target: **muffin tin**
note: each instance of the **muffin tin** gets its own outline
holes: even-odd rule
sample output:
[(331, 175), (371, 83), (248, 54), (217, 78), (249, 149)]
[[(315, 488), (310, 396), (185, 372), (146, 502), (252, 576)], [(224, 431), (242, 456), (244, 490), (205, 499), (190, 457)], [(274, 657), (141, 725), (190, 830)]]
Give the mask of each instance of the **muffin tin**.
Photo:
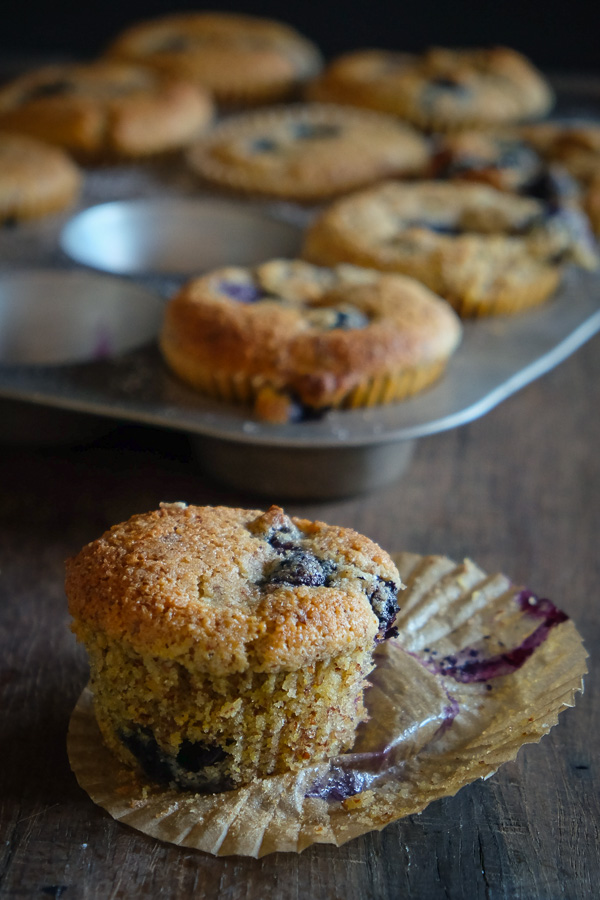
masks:
[[(301, 245), (301, 230), (311, 212), (286, 204), (267, 205), (203, 195), (183, 171), (147, 166), (89, 171), (80, 208), (70, 219), (63, 216), (0, 231), (0, 332), (13, 329), (0, 346), (0, 396), (14, 408), (88, 414), (87, 421), (104, 417), (173, 429), (189, 434), (203, 469), (234, 487), (276, 498), (333, 498), (374, 489), (392, 481), (407, 469), (416, 440), (472, 421), (562, 361), (600, 330), (600, 274), (568, 269), (557, 296), (540, 308), (519, 316), (465, 322), (464, 338), (444, 377), (429, 390), (399, 404), (365, 410), (330, 412), (322, 420), (273, 426), (252, 418), (248, 410), (204, 398), (175, 379), (163, 363), (155, 342), (165, 298), (188, 276), (224, 264), (250, 264), (276, 256), (293, 256)], [(0, 436), (11, 436), (5, 412)]]

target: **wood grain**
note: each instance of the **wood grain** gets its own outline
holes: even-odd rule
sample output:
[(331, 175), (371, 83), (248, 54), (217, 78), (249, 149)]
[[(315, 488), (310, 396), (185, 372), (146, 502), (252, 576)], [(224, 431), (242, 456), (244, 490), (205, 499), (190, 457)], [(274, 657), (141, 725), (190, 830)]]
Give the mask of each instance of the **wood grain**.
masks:
[(408, 472), (396, 483), (376, 493), (335, 502), (286, 505), (289, 511), (358, 529), (389, 549), (470, 557), (488, 571), (499, 570), (551, 599), (575, 619), (591, 657), (585, 693), (542, 743), (526, 747), (487, 782), (470, 785), (453, 798), (433, 803), (426, 811), (340, 847), (313, 846), (300, 855), (276, 854), (260, 860), (213, 857), (159, 843), (111, 820), (77, 785), (66, 760), (65, 737), (70, 712), (86, 680), (86, 659), (70, 633), (63, 589), (63, 560), (110, 525), (165, 500), (257, 506), (282, 497), (254, 498), (209, 483), (200, 472), (184, 436), (124, 425), (88, 447), (0, 447), (0, 816), (0, 897), (112, 898), (193, 896), (231, 900), (364, 900), (368, 898), (520, 898), (524, 900), (597, 897), (600, 866), (600, 708), (594, 662), (600, 648), (600, 417), (599, 413), (600, 341), (597, 337), (563, 364), (472, 425), (420, 441)]

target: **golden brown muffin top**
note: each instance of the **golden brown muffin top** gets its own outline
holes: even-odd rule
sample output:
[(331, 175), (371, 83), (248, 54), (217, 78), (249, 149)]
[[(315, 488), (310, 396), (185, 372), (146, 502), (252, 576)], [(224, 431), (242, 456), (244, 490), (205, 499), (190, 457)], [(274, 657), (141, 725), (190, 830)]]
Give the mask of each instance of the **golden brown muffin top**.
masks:
[(290, 26), (279, 21), (235, 13), (219, 12), (184, 12), (135, 23), (117, 36), (107, 51), (110, 56), (138, 62), (197, 82), (210, 90), (219, 103), (239, 105), (267, 102), (284, 98), (299, 84), (319, 71), (322, 64), (320, 53), (315, 45)]
[(426, 129), (445, 130), (506, 124), (542, 115), (551, 107), (553, 100), (552, 92), (546, 80), (525, 57), (510, 48), (502, 47), (463, 49), (433, 47), (421, 54), (411, 54), (375, 49), (362, 49), (351, 51), (332, 61), (321, 75), (308, 88), (308, 97), (313, 100), (361, 106), (399, 115)]
[(398, 572), (390, 557), (372, 541), (353, 530), (286, 516), (281, 508), (273, 506), (267, 512), (219, 507), (196, 507), (174, 502), (115, 526), (67, 562), (66, 590), (77, 636), (84, 640), (88, 632), (104, 633), (108, 639), (126, 642), (139, 652), (174, 659), (185, 658), (201, 670), (223, 675), (253, 667), (256, 671), (294, 671), (310, 662), (371, 645), (390, 633), (397, 608)]
[(195, 140), (212, 119), (213, 107), (209, 94), (198, 86), (181, 79), (163, 75), (145, 67), (112, 60), (101, 60), (89, 63), (69, 63), (45, 66), (27, 71), (0, 88), (0, 129), (25, 134), (60, 146), (84, 159), (141, 156), (168, 151), (186, 145)]
[(79, 193), (82, 182), (82, 173), (69, 156), (59, 148), (22, 135), (0, 132), (0, 218), (13, 217), (17, 219), (35, 217), (59, 210), (71, 203)]
[(188, 149), (187, 162), (193, 171), (210, 184), (232, 192), (312, 203), (342, 194), (385, 177), (415, 175), (423, 171), (429, 160), (429, 149), (425, 138), (411, 126), (392, 117), (368, 110), (351, 109), (332, 104), (302, 103), (281, 105), (237, 115), (221, 122)]
[(318, 267), (300, 260), (270, 260), (252, 269), (241, 267), (221, 268), (188, 283), (168, 304), (161, 339), (164, 352), (172, 348), (203, 362), (207, 369), (264, 376), (275, 387), (289, 386), (304, 403), (317, 408), (335, 401), (363, 379), (386, 372), (428, 365), (448, 358), (458, 345), (462, 333), (459, 320), (449, 305), (413, 279), (347, 265), (332, 268)]

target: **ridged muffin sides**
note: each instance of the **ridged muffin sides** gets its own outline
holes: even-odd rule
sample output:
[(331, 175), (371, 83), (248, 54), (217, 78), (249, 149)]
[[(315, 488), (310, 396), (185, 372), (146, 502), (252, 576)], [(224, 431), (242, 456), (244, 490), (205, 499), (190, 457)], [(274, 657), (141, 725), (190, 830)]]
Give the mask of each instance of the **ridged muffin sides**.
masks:
[(461, 338), (461, 324), (450, 306), (414, 280), (352, 266), (318, 267), (299, 260), (271, 260), (252, 269), (237, 267), (216, 270), (187, 284), (167, 305), (161, 336), (161, 348), (165, 359), (178, 376), (203, 393), (227, 401), (254, 404), (256, 415), (270, 421), (287, 421), (332, 407), (362, 407), (394, 402), (420, 390), (439, 377)]

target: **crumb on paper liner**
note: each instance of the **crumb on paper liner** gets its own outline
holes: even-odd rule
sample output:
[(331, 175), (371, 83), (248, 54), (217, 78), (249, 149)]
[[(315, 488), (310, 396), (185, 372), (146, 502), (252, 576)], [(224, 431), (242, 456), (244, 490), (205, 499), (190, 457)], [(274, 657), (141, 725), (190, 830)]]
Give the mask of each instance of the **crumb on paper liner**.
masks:
[(351, 752), (298, 773), (267, 777), (233, 791), (209, 795), (193, 794), (147, 783), (118, 761), (103, 744), (94, 718), (91, 692), (85, 688), (73, 713), (68, 733), (68, 759), (81, 787), (114, 818), (158, 839), (214, 854), (259, 857), (278, 851), (299, 852), (314, 843), (342, 843), (424, 809), (434, 799), (454, 795), (461, 787), (494, 773), (502, 763), (514, 759), (523, 743), (538, 742), (557, 721), (559, 712), (574, 705), (575, 694), (583, 689), (587, 653), (573, 623), (551, 603), (513, 585), (504, 575), (487, 575), (469, 560), (458, 565), (444, 557), (401, 553), (394, 557), (406, 586), (397, 623), (400, 635), (380, 646), (366, 699), (371, 721), (360, 726)]

